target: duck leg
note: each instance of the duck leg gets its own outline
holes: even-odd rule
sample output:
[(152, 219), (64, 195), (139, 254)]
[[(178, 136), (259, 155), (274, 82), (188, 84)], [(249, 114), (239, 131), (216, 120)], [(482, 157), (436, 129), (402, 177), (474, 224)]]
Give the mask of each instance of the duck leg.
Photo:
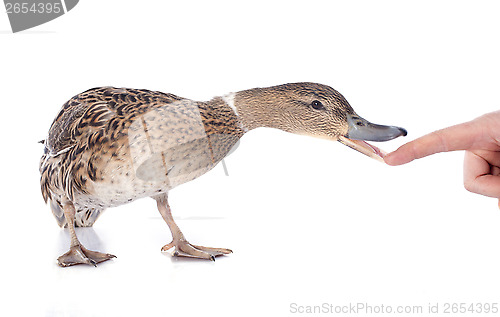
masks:
[(74, 226), (75, 216), (75, 209), (73, 203), (67, 200), (63, 204), (63, 209), (65, 218), (70, 232), (71, 242), (69, 251), (61, 256), (57, 260), (59, 265), (64, 267), (79, 264), (86, 264), (95, 266), (99, 263), (116, 257), (115, 255), (93, 251), (86, 249), (79, 241), (76, 235)]
[(180, 256), (207, 259), (214, 261), (216, 256), (232, 253), (231, 249), (205, 247), (191, 244), (186, 240), (183, 234), (175, 222), (172, 216), (170, 207), (167, 198), (168, 198), (166, 194), (156, 198), (158, 209), (164, 220), (165, 220), (171, 231), (173, 239), (170, 243), (162, 247), (161, 251), (166, 251), (172, 248), (174, 248), (172, 255), (175, 256)]

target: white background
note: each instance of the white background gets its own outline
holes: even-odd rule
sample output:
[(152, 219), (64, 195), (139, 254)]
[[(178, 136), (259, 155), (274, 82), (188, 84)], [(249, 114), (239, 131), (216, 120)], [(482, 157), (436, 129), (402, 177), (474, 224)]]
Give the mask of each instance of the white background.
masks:
[(429, 303), (483, 303), (500, 302), (500, 214), (496, 200), (468, 193), (462, 186), (462, 153), (439, 154), (395, 169), (370, 159), (342, 145), (268, 129), (256, 129), (244, 137), (238, 150), (226, 159), (230, 177), (225, 176), (221, 165), (199, 179), (174, 189), (169, 196), (174, 215), (191, 243), (233, 249), (235, 253), (215, 261), (173, 259), (159, 249), (172, 239), (151, 198), (108, 210), (93, 228), (77, 231), (87, 248), (113, 253), (117, 258), (95, 267), (59, 268), (54, 260), (69, 247), (68, 233), (58, 227), (40, 194), (38, 165), (46, 132), (62, 104), (74, 95), (89, 88), (107, 85), (158, 90), (201, 101), (233, 91), (298, 81), (312, 81), (330, 85), (341, 92), (360, 115), (373, 122), (404, 126), (410, 135), (379, 146), (391, 151), (405, 142), (442, 127), (459, 123), (500, 108), (500, 6), (497, 1), (228, 1), (111, 1), (83, 0), (65, 16), (27, 31), (12, 35), (6, 14), (0, 13), (0, 74), (2, 199), (0, 278), (4, 294), (0, 310), (4, 316), (226, 316), (292, 316), (290, 305), (345, 305), (363, 303), (371, 305), (422, 305), (425, 313)]

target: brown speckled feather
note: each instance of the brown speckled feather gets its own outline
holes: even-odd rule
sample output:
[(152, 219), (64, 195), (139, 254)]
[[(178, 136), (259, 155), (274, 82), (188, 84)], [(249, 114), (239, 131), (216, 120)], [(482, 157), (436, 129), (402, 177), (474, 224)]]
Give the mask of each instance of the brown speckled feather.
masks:
[(49, 202), (60, 225), (65, 225), (61, 207), (61, 198), (66, 197), (75, 203), (77, 210), (76, 224), (80, 226), (91, 226), (101, 211), (108, 207), (166, 191), (180, 184), (193, 179), (211, 169), (221, 160), (244, 133), (237, 123), (237, 117), (221, 98), (215, 98), (209, 102), (196, 102), (170, 94), (137, 89), (104, 87), (87, 90), (66, 102), (52, 124), (45, 142), (45, 151), (40, 163), (42, 196)]

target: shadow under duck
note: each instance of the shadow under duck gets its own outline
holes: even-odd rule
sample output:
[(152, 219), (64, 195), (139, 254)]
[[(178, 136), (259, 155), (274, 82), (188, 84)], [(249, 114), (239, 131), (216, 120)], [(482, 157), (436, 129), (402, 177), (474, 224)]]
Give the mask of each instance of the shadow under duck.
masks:
[(258, 127), (271, 127), (293, 133), (314, 136), (340, 142), (366, 155), (383, 161), (384, 152), (364, 141), (386, 141), (408, 134), (403, 128), (373, 124), (357, 115), (343, 96), (331, 87), (315, 83), (291, 83), (272, 87), (251, 89), (216, 97), (207, 102), (197, 102), (171, 94), (147, 90), (105, 87), (91, 89), (75, 96), (65, 103), (54, 121), (44, 142), (45, 148), (40, 162), (41, 188), (44, 201), (48, 202), (60, 226), (69, 228), (71, 239), (70, 250), (58, 258), (58, 265), (95, 264), (110, 259), (115, 255), (88, 250), (78, 240), (74, 227), (91, 227), (105, 208), (117, 206), (145, 197), (156, 199), (158, 209), (172, 232), (173, 241), (163, 247), (162, 252), (171, 249), (173, 255), (215, 260), (215, 256), (232, 253), (230, 249), (205, 247), (190, 244), (174, 221), (167, 199), (168, 191), (207, 172), (223, 159), (240, 138), (247, 132)]

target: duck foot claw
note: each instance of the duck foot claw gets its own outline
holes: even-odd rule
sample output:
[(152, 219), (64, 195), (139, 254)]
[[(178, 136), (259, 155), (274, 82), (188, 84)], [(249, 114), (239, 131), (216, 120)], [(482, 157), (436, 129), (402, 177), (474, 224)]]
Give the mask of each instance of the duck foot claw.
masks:
[(172, 242), (162, 247), (161, 251), (165, 251), (164, 252), (173, 248), (170, 252), (173, 256), (179, 256), (197, 258), (206, 259), (214, 261), (216, 256), (224, 255), (232, 253), (232, 250), (224, 248), (215, 248), (193, 245), (186, 241), (180, 241), (176, 242), (172, 241)]
[(79, 264), (83, 264), (92, 265), (96, 267), (98, 263), (117, 257), (115, 255), (88, 250), (81, 245), (76, 246), (72, 246), (69, 251), (61, 256), (57, 259), (59, 266), (65, 267)]

